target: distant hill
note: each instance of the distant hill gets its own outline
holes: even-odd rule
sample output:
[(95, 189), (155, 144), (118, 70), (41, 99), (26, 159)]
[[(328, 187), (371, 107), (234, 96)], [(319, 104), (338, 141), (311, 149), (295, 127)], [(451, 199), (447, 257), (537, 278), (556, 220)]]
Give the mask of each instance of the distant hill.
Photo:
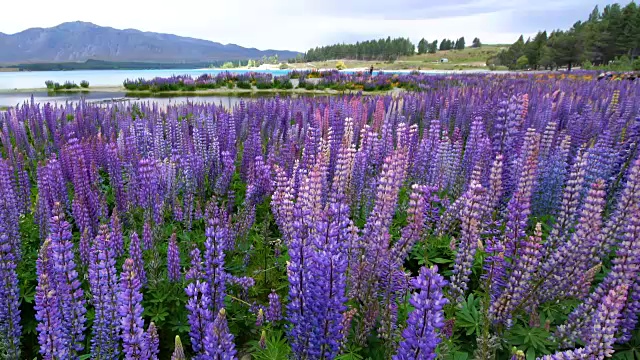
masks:
[(0, 63), (9, 64), (25, 63), (82, 62), (90, 59), (117, 62), (193, 63), (231, 60), (256, 59), (266, 56), (278, 55), (282, 60), (296, 57), (298, 52), (278, 50), (260, 50), (253, 48), (246, 48), (233, 44), (223, 44), (210, 41), (159, 33), (147, 32), (131, 29), (121, 30), (85, 22), (67, 22), (51, 28), (33, 28), (11, 35), (0, 33)]

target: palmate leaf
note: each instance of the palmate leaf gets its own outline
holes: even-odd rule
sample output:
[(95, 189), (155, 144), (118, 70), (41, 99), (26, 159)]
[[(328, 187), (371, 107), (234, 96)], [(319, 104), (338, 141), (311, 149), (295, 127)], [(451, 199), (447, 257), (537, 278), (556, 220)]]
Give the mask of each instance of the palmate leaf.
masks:
[(628, 342), (624, 344), (619, 344), (614, 347), (615, 352), (612, 359), (629, 360), (640, 360), (640, 330), (636, 330), (633, 335), (632, 339)]
[(536, 328), (524, 327), (518, 323), (513, 328), (509, 337), (510, 343), (522, 350), (526, 352), (527, 359), (532, 358), (534, 359), (538, 356), (551, 353), (551, 349), (553, 348), (554, 344), (549, 340), (550, 336), (549, 332), (542, 328), (534, 327)]
[(463, 328), (466, 332), (466, 335), (471, 335), (475, 333), (479, 333), (481, 326), (481, 315), (479, 309), (479, 299), (476, 299), (474, 295), (470, 294), (467, 299), (462, 305), (461, 309), (457, 311), (456, 316), (456, 321), (455, 326)]
[(286, 340), (283, 336), (282, 332), (274, 331), (267, 337), (266, 346), (264, 349), (260, 346), (259, 341), (253, 341), (250, 343), (251, 347), (250, 351), (253, 359), (258, 360), (288, 360), (291, 350)]

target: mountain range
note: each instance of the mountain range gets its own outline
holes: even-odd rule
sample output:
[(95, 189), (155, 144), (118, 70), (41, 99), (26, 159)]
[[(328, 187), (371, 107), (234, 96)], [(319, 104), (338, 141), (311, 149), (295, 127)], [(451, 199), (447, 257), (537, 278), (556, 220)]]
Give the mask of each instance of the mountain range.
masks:
[(89, 60), (98, 60), (118, 62), (194, 63), (199, 62), (215, 62), (231, 60), (256, 59), (276, 55), (282, 60), (295, 57), (300, 53), (283, 50), (261, 50), (243, 47), (233, 44), (223, 44), (211, 41), (173, 35), (128, 29), (123, 30), (99, 26), (89, 22), (66, 22), (52, 28), (31, 28), (15, 34), (0, 34), (0, 64), (36, 63), (81, 62)]

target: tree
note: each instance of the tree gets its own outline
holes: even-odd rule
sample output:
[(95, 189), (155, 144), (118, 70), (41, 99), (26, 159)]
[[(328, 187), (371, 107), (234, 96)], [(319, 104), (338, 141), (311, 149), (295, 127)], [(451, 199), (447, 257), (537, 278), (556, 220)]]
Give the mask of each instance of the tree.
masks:
[(458, 39), (455, 44), (455, 49), (458, 50), (464, 50), (465, 48), (465, 41), (464, 37), (462, 37)]
[(423, 54), (427, 53), (428, 49), (427, 47), (429, 46), (427, 41), (423, 38), (419, 41), (418, 46), (418, 54)]
[(526, 55), (522, 55), (524, 56), (519, 57), (516, 62), (517, 69), (526, 69), (528, 66), (529, 65), (529, 61)]
[(429, 53), (433, 54), (437, 52), (438, 48), (438, 42), (439, 41), (435, 40), (430, 44), (428, 51)]
[(482, 45), (479, 38), (477, 38), (477, 37), (473, 39), (472, 46), (470, 47), (475, 48), (480, 48)]

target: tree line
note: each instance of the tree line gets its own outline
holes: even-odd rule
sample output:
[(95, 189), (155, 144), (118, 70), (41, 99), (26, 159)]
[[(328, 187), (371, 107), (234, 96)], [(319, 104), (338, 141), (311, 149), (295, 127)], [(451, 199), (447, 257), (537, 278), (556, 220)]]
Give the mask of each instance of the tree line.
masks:
[[(401, 56), (408, 56), (416, 54), (416, 46), (407, 38), (395, 38), (387, 37), (386, 39), (382, 39), (357, 42), (354, 44), (337, 44), (310, 49), (304, 56), (304, 61), (321, 61), (339, 59), (364, 60), (394, 60)], [(419, 42), (417, 48), (418, 54), (435, 53), (439, 50), (460, 50), (464, 49), (466, 45), (464, 36), (456, 40), (443, 39), (439, 44), (437, 40), (429, 42), (423, 38)], [(472, 47), (480, 47), (482, 42), (476, 37), (473, 42)]]
[(511, 69), (552, 69), (566, 66), (568, 70), (580, 63), (583, 67), (598, 66), (609, 66), (617, 64), (627, 64), (640, 70), (640, 61), (636, 59), (640, 56), (640, 8), (634, 1), (623, 7), (617, 3), (606, 6), (601, 12), (596, 5), (586, 21), (578, 21), (569, 30), (540, 31), (532, 38), (525, 40), (521, 35), (516, 42), (493, 58), (488, 60), (488, 65), (504, 65)]

